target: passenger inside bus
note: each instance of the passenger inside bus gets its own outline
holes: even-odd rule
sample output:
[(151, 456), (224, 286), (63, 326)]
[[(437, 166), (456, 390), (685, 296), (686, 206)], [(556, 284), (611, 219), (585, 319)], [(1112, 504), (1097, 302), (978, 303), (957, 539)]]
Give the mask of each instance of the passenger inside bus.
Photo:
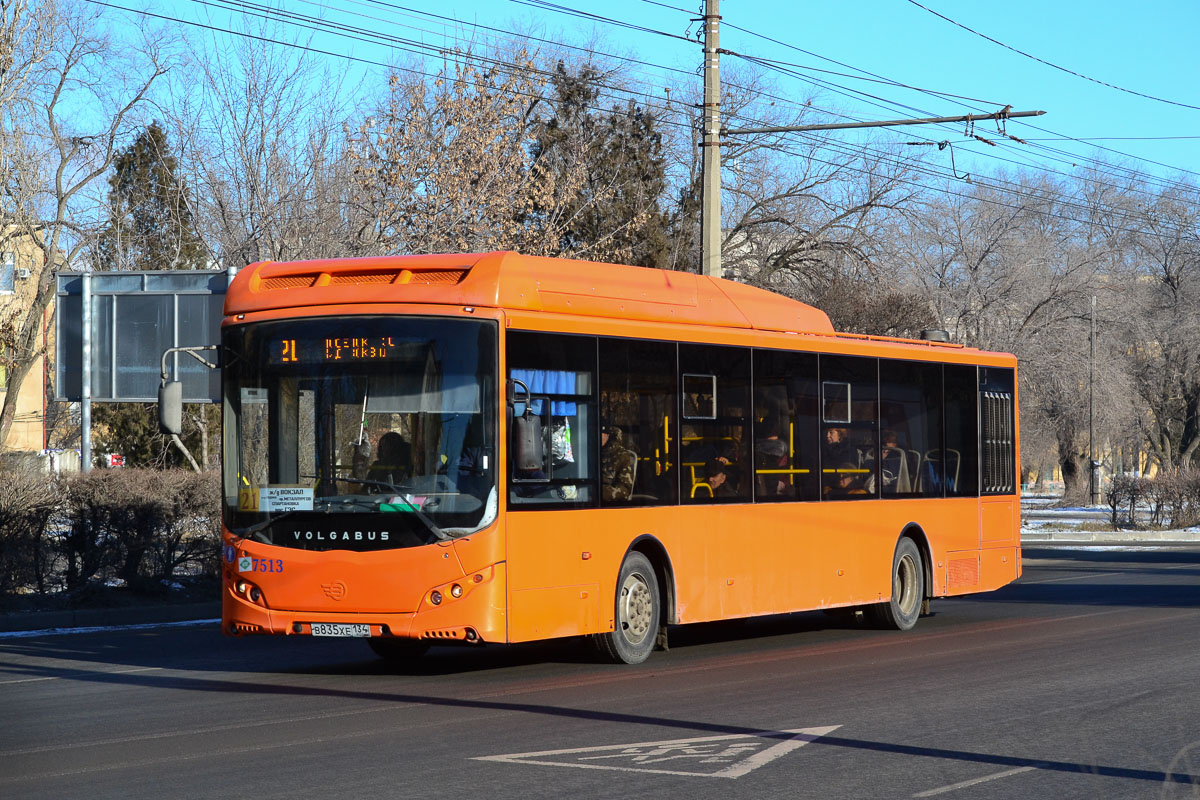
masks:
[(602, 500), (607, 501), (622, 501), (629, 500), (633, 491), (637, 457), (636, 453), (624, 446), (624, 436), (622, 430), (614, 425), (604, 425), (601, 430), (601, 468)]
[(870, 470), (859, 467), (856, 461), (845, 461), (838, 464), (834, 469), (836, 470), (833, 481), (825, 487), (825, 495), (830, 498), (844, 497), (854, 495), (867, 495), (873, 492), (873, 476)]
[(853, 461), (857, 467), (857, 461), (848, 439), (848, 433), (846, 429), (841, 427), (830, 427), (825, 430), (825, 442), (822, 453), (823, 463), (831, 465)]
[(756, 490), (761, 497), (778, 497), (791, 495), (792, 486), (786, 474), (770, 471), (788, 468), (788, 449), (786, 443), (781, 439), (778, 422), (770, 421), (765, 424), (766, 436), (755, 443)]
[(409, 475), (411, 467), (411, 446), (399, 432), (390, 431), (381, 436), (378, 446), (377, 458), (368, 471), (366, 479), (395, 485), (404, 481)]
[(737, 497), (738, 493), (729, 479), (727, 465), (721, 459), (713, 459), (707, 462), (705, 472), (707, 485), (711, 489), (712, 497), (716, 499)]
[(881, 488), (884, 493), (906, 493), (910, 491), (910, 482), (907, 466), (907, 452), (900, 447), (898, 434), (894, 430), (886, 429), (881, 434)]

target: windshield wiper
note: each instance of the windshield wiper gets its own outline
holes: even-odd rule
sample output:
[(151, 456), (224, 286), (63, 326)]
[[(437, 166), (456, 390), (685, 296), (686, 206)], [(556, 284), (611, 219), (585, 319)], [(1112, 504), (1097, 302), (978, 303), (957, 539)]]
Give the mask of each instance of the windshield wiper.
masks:
[(334, 480), (364, 485), (379, 486), (390, 490), (395, 494), (395, 499), (399, 499), (407, 510), (413, 513), (427, 528), (438, 539), (442, 541), (448, 541), (453, 538), (446, 533), (415, 503), (409, 500), (409, 496), (405, 489), (400, 486), (384, 481), (346, 477), (339, 477)]
[(269, 538), (260, 533), (274, 523), (290, 516), (296, 513), (295, 511), (287, 511), (280, 514), (249, 526), (243, 529), (231, 529), (231, 532), (236, 536), (243, 539), (249, 538), (262, 543), (274, 544)]

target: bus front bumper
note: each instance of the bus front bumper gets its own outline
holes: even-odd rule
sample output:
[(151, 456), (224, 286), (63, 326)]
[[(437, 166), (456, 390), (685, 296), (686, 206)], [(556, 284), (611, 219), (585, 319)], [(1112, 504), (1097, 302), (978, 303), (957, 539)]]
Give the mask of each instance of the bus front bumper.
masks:
[(473, 574), (426, 591), (416, 612), (385, 612), (293, 611), (271, 608), (265, 591), (243, 579), (226, 574), (222, 589), (222, 630), (228, 636), (261, 635), (331, 635), (389, 637), (423, 640), (432, 643), (468, 643), (505, 642), (507, 638), (505, 563), (499, 563)]

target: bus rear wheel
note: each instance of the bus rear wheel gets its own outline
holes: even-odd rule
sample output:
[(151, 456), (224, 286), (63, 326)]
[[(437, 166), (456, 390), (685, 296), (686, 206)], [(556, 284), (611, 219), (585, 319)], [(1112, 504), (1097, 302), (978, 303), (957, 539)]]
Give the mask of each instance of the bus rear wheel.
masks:
[(870, 608), (874, 620), (879, 627), (898, 630), (909, 630), (914, 627), (920, 615), (924, 602), (924, 575), (923, 560), (918, 548), (912, 539), (902, 538), (898, 544), (893, 557), (891, 599), (887, 602), (876, 604)]
[(612, 661), (633, 664), (642, 663), (648, 658), (655, 644), (662, 612), (659, 588), (654, 567), (644, 555), (638, 552), (631, 552), (626, 556), (618, 575), (615, 603), (614, 631), (597, 636), (596, 642), (602, 654)]
[(382, 659), (391, 664), (406, 664), (418, 659), (428, 651), (429, 643), (420, 640), (401, 638), (371, 637), (367, 642), (372, 651)]

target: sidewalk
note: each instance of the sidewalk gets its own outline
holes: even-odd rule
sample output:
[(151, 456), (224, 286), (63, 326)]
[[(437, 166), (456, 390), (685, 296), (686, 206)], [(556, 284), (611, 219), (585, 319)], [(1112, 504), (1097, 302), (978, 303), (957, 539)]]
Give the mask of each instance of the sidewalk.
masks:
[(36, 631), (47, 630), (163, 623), (220, 618), (221, 606), (219, 599), (208, 602), (177, 604), (161, 604), (149, 603), (145, 605), (89, 609), (0, 613), (0, 632)]

